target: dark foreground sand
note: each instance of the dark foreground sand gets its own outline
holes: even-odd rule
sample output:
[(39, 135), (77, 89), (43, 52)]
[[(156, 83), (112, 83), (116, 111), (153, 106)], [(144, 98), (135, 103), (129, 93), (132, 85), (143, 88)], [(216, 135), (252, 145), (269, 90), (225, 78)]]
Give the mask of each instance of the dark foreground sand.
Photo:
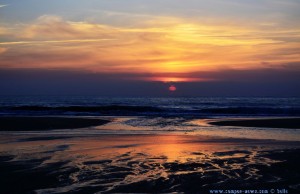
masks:
[(235, 126), (254, 127), (274, 128), (283, 128), (296, 129), (300, 129), (300, 118), (274, 118), (270, 119), (255, 119), (229, 120), (213, 122), (210, 122), (210, 124), (221, 126)]
[(109, 122), (108, 120), (97, 119), (91, 118), (82, 118), (76, 117), (78, 118), (56, 117), (0, 117), (0, 131), (23, 131), (21, 130), (28, 131), (46, 130), (59, 129), (71, 129), (88, 127), (101, 125), (105, 124)]
[(271, 189), (286, 189), (290, 193), (300, 193), (300, 170), (299, 166), (300, 150), (296, 143), (257, 140), (237, 139), (216, 139), (202, 136), (168, 135), (101, 135), (101, 136), (59, 139), (46, 141), (42, 139), (33, 141), (15, 138), (15, 143), (3, 144), (0, 153), (0, 193), (35, 193), (168, 193), (173, 192), (196, 193), (209, 193), (213, 189), (222, 189), (239, 190), (254, 189), (266, 190), (270, 193)]

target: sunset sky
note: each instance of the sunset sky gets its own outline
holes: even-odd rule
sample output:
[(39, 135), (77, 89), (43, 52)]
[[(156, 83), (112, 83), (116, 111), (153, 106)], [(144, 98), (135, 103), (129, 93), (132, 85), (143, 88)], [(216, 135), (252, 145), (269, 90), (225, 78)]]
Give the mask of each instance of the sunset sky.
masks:
[[(53, 81), (58, 82), (66, 87), (70, 84), (82, 86), (87, 85), (94, 85), (89, 89), (94, 91), (96, 86), (104, 92), (104, 85), (110, 84), (117, 88), (120, 81), (128, 87), (128, 92), (134, 84), (145, 88), (139, 91), (147, 95), (151, 91), (159, 91), (162, 86), (158, 84), (158, 89), (153, 82), (173, 82), (180, 86), (176, 91), (183, 95), (193, 94), (192, 89), (202, 90), (210, 94), (219, 95), (216, 91), (211, 92), (209, 85), (216, 90), (229, 86), (235, 91), (227, 95), (236, 95), (245, 82), (252, 88), (259, 87), (263, 84), (272, 91), (262, 95), (275, 95), (282, 92), (300, 96), (299, 92), (288, 92), (300, 86), (300, 0), (150, 0), (50, 0), (46, 1), (36, 0), (0, 0), (0, 89), (6, 90), (8, 94), (18, 94), (17, 90), (21, 89), (30, 93), (35, 88), (39, 90), (44, 87), (34, 85), (39, 81), (49, 86), (49, 90), (53, 89)], [(264, 87), (257, 90), (250, 90), (258, 95), (260, 90), (265, 91)], [(286, 90), (278, 90), (279, 86)], [(47, 83), (45, 76), (49, 78)]]

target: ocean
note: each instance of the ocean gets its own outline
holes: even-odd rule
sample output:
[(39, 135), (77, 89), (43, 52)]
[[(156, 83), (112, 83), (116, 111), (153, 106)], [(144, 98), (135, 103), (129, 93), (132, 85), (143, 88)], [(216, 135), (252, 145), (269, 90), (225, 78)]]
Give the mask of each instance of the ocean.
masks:
[(211, 97), (187, 98), (183, 97), (171, 98), (115, 98), (91, 96), (2, 96), (0, 99), (0, 115), (80, 115), (103, 116), (156, 116), (171, 117), (176, 116), (185, 117), (237, 117), (287, 116), (300, 116), (300, 98), (249, 98), (233, 97), (229, 98), (221, 97)]

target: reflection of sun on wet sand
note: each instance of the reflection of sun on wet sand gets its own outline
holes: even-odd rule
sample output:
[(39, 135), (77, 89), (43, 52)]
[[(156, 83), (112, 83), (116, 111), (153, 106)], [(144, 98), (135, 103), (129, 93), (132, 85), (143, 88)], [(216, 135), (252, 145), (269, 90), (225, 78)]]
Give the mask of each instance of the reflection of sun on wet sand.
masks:
[[(298, 161), (300, 156), (299, 141), (285, 141), (233, 138), (205, 136), (201, 135), (167, 134), (117, 134), (116, 124), (112, 124), (113, 130), (109, 135), (96, 128), (73, 129), (71, 134), (69, 130), (40, 131), (27, 133), (23, 131), (1, 132), (0, 147), (0, 167), (1, 173), (0, 182), (3, 193), (22, 193), (32, 191), (39, 193), (91, 193), (100, 192), (123, 193), (175, 192), (208, 193), (208, 189), (278, 189), (284, 188), (297, 193), (300, 189)], [(106, 128), (111, 125), (107, 124)]]

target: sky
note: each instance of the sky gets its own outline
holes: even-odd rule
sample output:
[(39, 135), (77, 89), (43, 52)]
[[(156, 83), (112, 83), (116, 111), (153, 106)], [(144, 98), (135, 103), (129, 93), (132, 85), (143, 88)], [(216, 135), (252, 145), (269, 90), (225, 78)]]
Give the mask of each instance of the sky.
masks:
[[(129, 96), (267, 96), (300, 96), (300, 35), (300, 0), (148, 0), (23, 0), (0, 0), (0, 85), (1, 95), (44, 95), (51, 94)], [(176, 87), (176, 91), (167, 91), (172, 84)]]

